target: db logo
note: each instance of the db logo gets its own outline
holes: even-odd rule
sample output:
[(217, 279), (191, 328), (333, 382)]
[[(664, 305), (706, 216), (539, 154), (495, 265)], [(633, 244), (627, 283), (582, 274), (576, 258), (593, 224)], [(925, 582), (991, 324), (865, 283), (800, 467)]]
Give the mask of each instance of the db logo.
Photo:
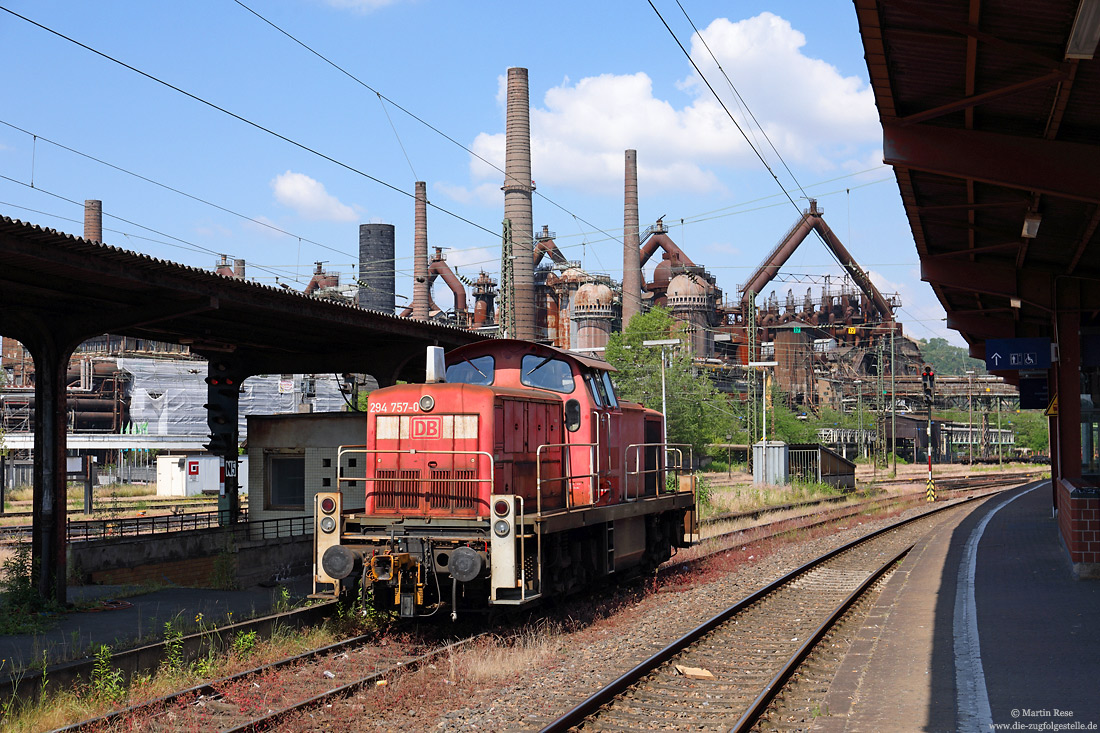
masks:
[(410, 417), (411, 427), (411, 437), (414, 439), (437, 439), (441, 437), (442, 431), (442, 417)]

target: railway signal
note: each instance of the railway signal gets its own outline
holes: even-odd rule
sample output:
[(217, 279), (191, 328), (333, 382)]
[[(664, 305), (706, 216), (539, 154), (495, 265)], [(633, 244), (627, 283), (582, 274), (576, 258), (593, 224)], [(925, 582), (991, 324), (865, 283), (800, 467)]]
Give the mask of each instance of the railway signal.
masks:
[(208, 425), (210, 432), (210, 441), (205, 446), (209, 452), (228, 458), (237, 458), (237, 419), (239, 399), (239, 386), (238, 381), (231, 372), (227, 364), (221, 362), (211, 361), (208, 368), (208, 375), (205, 379), (208, 386), (208, 402), (203, 406), (207, 409)]
[(934, 401), (935, 381), (935, 374), (932, 366), (925, 364), (921, 373), (923, 391), (926, 402), (930, 404)]
[(926, 496), (927, 501), (934, 502), (936, 498), (935, 486), (932, 474), (933, 432), (932, 417), (932, 407), (934, 402), (935, 374), (931, 365), (925, 364), (922, 371), (922, 385), (925, 399), (928, 405), (928, 417), (927, 428), (928, 476)]

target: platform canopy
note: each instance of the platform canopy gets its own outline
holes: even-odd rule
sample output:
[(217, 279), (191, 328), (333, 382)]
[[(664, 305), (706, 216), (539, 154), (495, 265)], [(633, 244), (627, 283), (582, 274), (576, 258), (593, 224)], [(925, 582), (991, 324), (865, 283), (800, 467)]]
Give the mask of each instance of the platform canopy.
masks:
[(0, 217), (0, 334), (31, 343), (44, 324), (53, 322), (79, 340), (105, 333), (184, 344), (200, 355), (231, 354), (252, 373), (369, 373), (385, 386), (399, 379), (420, 381), (423, 377), (425, 345), (457, 346), (483, 338), (464, 330), (441, 323), (420, 321), (302, 295), (298, 292), (227, 277)]
[(869, 73), (884, 132), (884, 159), (893, 167), (921, 261), (922, 279), (930, 283), (947, 313), (947, 324), (965, 337), (973, 357), (984, 358), (984, 339), (1053, 336), (1054, 313), (1063, 308), (1100, 311), (1100, 235), (1100, 60), (1082, 57), (1093, 53), (1100, 27), (1100, 12), (1092, 0), (972, 0), (953, 4), (926, 0), (854, 0)]

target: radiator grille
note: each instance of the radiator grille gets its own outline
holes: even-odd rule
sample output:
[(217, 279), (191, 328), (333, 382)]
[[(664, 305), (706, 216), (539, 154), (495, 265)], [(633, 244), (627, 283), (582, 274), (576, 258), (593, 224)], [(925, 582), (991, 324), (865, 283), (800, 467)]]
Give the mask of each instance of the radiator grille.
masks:
[(453, 472), (445, 470), (432, 470), (428, 498), (429, 508), (441, 510), (472, 509), (476, 506), (477, 489), (478, 484), (472, 480), (475, 478), (475, 470), (458, 470)]
[(420, 470), (402, 470), (400, 484), (398, 488), (398, 494), (401, 508), (406, 509), (415, 509), (419, 508), (420, 500), (420, 488), (419, 486)]
[(393, 470), (377, 470), (376, 475), (374, 496), (376, 509), (418, 509), (420, 503), (419, 482), (420, 472), (416, 470), (401, 470), (399, 474)]
[(377, 470), (374, 483), (375, 491), (375, 506), (380, 509), (395, 509), (397, 493), (396, 471), (390, 470)]

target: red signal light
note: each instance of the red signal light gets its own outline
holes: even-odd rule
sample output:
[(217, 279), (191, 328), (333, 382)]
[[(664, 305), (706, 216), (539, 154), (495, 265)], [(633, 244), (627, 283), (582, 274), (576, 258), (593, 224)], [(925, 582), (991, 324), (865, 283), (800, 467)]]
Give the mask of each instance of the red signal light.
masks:
[(322, 511), (327, 514), (333, 512), (335, 508), (335, 503), (333, 499), (329, 497), (322, 498), (321, 507)]
[(494, 512), (499, 516), (506, 516), (509, 511), (509, 505), (507, 501), (503, 500), (497, 500), (494, 505)]

